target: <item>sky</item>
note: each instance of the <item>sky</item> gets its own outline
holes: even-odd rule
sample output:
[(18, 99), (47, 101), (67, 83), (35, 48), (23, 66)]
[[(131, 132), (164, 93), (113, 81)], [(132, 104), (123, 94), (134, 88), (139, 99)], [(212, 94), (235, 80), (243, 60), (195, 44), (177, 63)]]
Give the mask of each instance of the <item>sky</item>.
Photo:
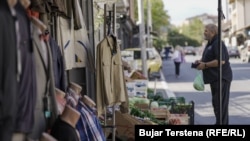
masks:
[[(219, 14), (218, 13), (217, 8), (218, 10), (218, 0), (163, 0), (164, 4), (165, 10), (167, 10), (169, 15), (170, 15), (171, 19), (170, 19), (172, 24), (178, 25), (182, 22), (187, 18), (191, 17), (205, 13), (215, 15)], [(222, 4), (223, 12), (226, 17), (226, 0), (221, 0)]]

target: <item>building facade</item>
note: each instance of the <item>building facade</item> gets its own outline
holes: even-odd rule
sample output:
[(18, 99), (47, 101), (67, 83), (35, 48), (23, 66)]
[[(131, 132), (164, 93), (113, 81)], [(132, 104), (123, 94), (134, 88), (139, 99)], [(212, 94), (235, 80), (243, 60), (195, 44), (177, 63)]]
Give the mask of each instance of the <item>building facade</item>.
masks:
[(241, 53), (241, 57), (242, 61), (248, 61), (249, 59), (250, 53), (250, 48), (248, 44), (248, 43), (250, 40), (250, 1), (248, 0), (229, 0), (227, 1), (228, 9), (228, 19), (227, 23), (224, 24), (224, 30), (226, 34), (225, 35), (227, 36), (223, 37), (229, 40), (228, 41), (229, 45), (236, 46), (238, 47)]

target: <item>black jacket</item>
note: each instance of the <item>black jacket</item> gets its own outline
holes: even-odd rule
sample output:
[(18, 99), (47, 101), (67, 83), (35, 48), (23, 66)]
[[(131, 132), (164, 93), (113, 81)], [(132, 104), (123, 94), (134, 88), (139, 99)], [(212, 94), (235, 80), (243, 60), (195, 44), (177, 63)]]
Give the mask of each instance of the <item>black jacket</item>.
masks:
[(15, 20), (11, 14), (10, 10), (6, 1), (7, 0), (0, 0), (0, 55), (0, 140), (3, 141), (10, 141), (11, 139), (16, 113), (16, 104), (17, 98), (16, 100), (17, 90), (17, 59), (16, 55), (17, 51), (16, 46), (16, 41), (15, 24), (14, 22)]
[[(218, 60), (219, 58), (219, 54), (218, 37), (217, 35), (209, 42), (208, 42), (205, 48), (202, 57), (202, 61), (204, 62), (208, 62), (216, 59)], [(228, 51), (223, 41), (222, 44), (222, 51), (221, 56), (222, 54), (222, 60), (226, 62), (222, 66), (222, 79), (228, 81), (232, 81), (232, 70), (230, 65)], [(211, 68), (204, 69), (203, 72), (203, 76), (205, 84), (209, 84), (220, 81), (219, 80), (219, 68), (217, 67), (209, 67)]]

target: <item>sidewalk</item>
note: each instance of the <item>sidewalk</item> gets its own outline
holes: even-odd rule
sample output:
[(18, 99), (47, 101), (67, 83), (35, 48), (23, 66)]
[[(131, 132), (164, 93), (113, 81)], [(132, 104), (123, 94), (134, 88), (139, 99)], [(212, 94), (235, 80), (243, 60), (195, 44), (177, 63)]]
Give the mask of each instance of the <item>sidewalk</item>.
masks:
[[(148, 87), (151, 89), (155, 90), (157, 94), (159, 92), (164, 94), (164, 98), (168, 98), (172, 97), (174, 98), (176, 97), (174, 93), (170, 90), (166, 81), (162, 72), (161, 70), (160, 73), (161, 77), (160, 79), (150, 80), (148, 83)], [(156, 91), (155, 89), (156, 87)]]

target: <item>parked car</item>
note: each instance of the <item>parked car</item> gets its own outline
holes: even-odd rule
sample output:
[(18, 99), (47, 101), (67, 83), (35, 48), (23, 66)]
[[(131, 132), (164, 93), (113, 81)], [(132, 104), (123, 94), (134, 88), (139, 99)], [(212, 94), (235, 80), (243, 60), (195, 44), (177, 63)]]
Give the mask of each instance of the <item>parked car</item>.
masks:
[(192, 46), (187, 46), (185, 47), (184, 48), (184, 53), (187, 55), (194, 55), (195, 57), (196, 53), (196, 49)]
[(240, 58), (240, 53), (237, 47), (238, 46), (228, 46), (227, 48), (229, 56), (229, 57)]
[[(162, 67), (162, 60), (161, 56), (158, 52), (154, 47), (150, 48), (146, 48), (147, 67), (148, 74), (148, 78), (155, 76), (159, 77), (160, 76), (159, 73)], [(142, 68), (141, 52), (141, 48), (128, 48), (126, 49), (121, 51), (121, 55), (123, 59), (129, 63), (133, 69), (140, 70), (141, 72)]]

